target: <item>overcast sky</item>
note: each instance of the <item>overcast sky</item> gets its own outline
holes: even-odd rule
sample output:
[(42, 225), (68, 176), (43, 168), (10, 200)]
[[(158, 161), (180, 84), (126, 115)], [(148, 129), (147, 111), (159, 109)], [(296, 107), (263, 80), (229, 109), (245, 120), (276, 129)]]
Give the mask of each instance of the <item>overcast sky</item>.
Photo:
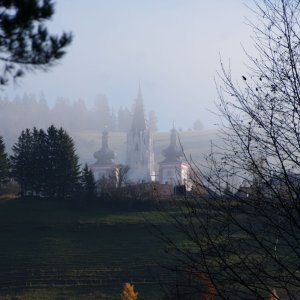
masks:
[(20, 81), (20, 85), (6, 88), (5, 93), (11, 98), (24, 93), (34, 93), (38, 95), (43, 92), (48, 102), (53, 104), (59, 96), (74, 100), (82, 97), (90, 107), (97, 94), (105, 94), (113, 107), (125, 106), (131, 107), (140, 82), (143, 92), (146, 111), (155, 110), (159, 120), (159, 129), (168, 130), (174, 121), (177, 128), (191, 128), (195, 119), (200, 119), (208, 129), (217, 121), (215, 116), (208, 111), (215, 110), (214, 103), (217, 99), (214, 81), (219, 65), (220, 54), (225, 62), (230, 61), (235, 74), (239, 76), (244, 68), (245, 56), (241, 47), (241, 43), (247, 47), (250, 43), (250, 30), (245, 23), (245, 16), (252, 16), (242, 0), (86, 0), (61, 0), (56, 2), (56, 12), (53, 22), (49, 23), (52, 31), (57, 33), (62, 29), (74, 32), (74, 40), (62, 62), (48, 73), (37, 73), (27, 76)]

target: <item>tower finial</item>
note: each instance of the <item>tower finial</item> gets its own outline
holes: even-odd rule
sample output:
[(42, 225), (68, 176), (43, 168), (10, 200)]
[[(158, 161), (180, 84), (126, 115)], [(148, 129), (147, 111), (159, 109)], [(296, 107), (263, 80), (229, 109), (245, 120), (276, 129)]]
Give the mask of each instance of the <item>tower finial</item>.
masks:
[(139, 82), (138, 93), (138, 99), (142, 99), (142, 93), (141, 82)]
[(135, 99), (135, 104), (133, 110), (133, 119), (131, 129), (140, 131), (142, 130), (146, 130), (147, 126), (146, 124), (146, 120), (144, 110), (143, 99), (142, 94), (141, 85), (139, 84), (138, 94), (136, 100)]

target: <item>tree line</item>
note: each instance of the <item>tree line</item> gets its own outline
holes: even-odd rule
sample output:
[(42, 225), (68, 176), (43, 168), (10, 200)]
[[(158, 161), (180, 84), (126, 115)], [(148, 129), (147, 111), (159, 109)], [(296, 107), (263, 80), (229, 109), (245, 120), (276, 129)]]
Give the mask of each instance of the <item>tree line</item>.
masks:
[(46, 130), (34, 128), (32, 130), (28, 129), (22, 131), (17, 141), (12, 148), (12, 154), (9, 158), (6, 153), (4, 143), (2, 137), (0, 139), (0, 183), (2, 187), (12, 178), (19, 184), (21, 196), (31, 196), (48, 197), (52, 199), (69, 199), (75, 196), (79, 198), (84, 195), (88, 196), (92, 198), (95, 192), (95, 183), (93, 175), (86, 164), (81, 171), (73, 140), (63, 128), (56, 128), (53, 124)]
[(127, 166), (119, 165), (118, 178), (112, 176), (95, 181), (92, 170), (86, 164), (81, 167), (74, 143), (72, 138), (62, 127), (58, 128), (52, 125), (47, 130), (35, 128), (23, 130), (19, 136), (17, 141), (12, 148), (12, 154), (9, 156), (6, 152), (3, 139), (0, 135), (0, 195), (5, 193), (8, 188), (8, 183), (17, 183), (19, 196), (22, 197), (27, 196), (31, 197), (46, 198), (53, 200), (58, 199), (73, 199), (77, 203), (102, 205), (112, 207), (152, 207), (152, 200), (151, 185), (147, 184), (138, 184), (134, 186), (129, 185), (126, 179), (127, 173), (129, 169)]
[[(50, 107), (42, 93), (39, 97), (33, 94), (24, 94), (23, 97), (17, 97), (13, 100), (4, 99), (0, 99), (0, 126), (1, 130), (0, 134), (4, 137), (7, 145), (12, 146), (21, 131), (25, 128), (31, 128), (35, 127), (45, 129), (52, 124), (64, 128), (69, 132), (75, 132), (85, 130), (103, 131), (105, 127), (110, 131), (116, 131), (127, 132), (130, 128), (132, 121), (132, 110), (126, 107), (119, 107), (117, 111), (112, 108), (107, 98), (103, 95), (98, 95), (95, 99), (92, 107), (88, 108), (82, 99), (72, 102), (67, 99), (59, 98), (53, 107)], [(154, 111), (150, 111), (148, 117), (150, 129), (157, 132), (157, 118)]]

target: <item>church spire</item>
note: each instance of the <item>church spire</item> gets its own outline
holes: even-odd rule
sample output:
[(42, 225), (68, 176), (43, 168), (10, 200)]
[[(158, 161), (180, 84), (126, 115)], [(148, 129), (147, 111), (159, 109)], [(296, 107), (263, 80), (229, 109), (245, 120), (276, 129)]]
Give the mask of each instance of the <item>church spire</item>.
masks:
[(141, 83), (139, 83), (138, 92), (137, 99), (143, 99), (142, 92)]
[(138, 92), (137, 97), (135, 101), (133, 113), (133, 120), (131, 130), (136, 131), (145, 131), (147, 128), (145, 116), (143, 100), (141, 85), (139, 84)]
[(150, 132), (146, 122), (143, 101), (141, 86), (139, 85), (137, 96), (135, 102), (133, 109), (133, 116), (132, 125), (130, 130), (127, 135), (127, 164), (130, 169), (128, 175), (128, 180), (135, 182), (140, 182), (144, 181), (149, 182), (154, 178), (154, 162), (153, 143), (152, 136)]

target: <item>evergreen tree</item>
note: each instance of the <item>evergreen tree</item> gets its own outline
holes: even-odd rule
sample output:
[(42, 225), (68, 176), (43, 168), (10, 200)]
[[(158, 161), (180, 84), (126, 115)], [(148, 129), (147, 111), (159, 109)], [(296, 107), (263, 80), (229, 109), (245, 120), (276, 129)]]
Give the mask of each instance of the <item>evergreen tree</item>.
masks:
[(0, 50), (1, 54), (0, 59), (3, 63), (3, 71), (0, 77), (0, 86), (8, 83), (10, 76), (14, 79), (23, 76), (25, 72), (40, 69), (44, 70), (51, 66), (57, 61), (62, 58), (65, 53), (64, 49), (71, 43), (72, 38), (71, 34), (64, 33), (60, 36), (50, 34), (45, 26), (45, 22), (51, 19), (54, 13), (54, 5), (51, 0), (0, 0)]
[(5, 145), (3, 141), (3, 139), (0, 135), (0, 190), (3, 185), (3, 184), (7, 183), (9, 174), (9, 161), (7, 155), (5, 151)]
[(203, 130), (204, 128), (203, 124), (200, 120), (196, 120), (193, 125), (193, 129), (196, 130)]
[(53, 198), (71, 198), (79, 189), (80, 185), (78, 157), (75, 152), (75, 147), (72, 139), (63, 128), (57, 129), (53, 125), (48, 128), (47, 132), (35, 128), (31, 131), (27, 129), (21, 133), (17, 143), (13, 147), (13, 154), (11, 157), (13, 175), (16, 181), (20, 184), (22, 196), (26, 194), (47, 196)]
[(18, 139), (18, 142), (12, 147), (13, 155), (11, 156), (12, 170), (12, 174), (15, 179), (20, 185), (21, 196), (25, 196), (25, 192), (32, 191), (33, 186), (32, 182), (33, 176), (33, 170), (32, 166), (33, 156), (32, 145), (33, 147), (31, 130), (27, 129), (22, 132)]
[(89, 169), (87, 164), (86, 163), (82, 171), (81, 180), (82, 187), (85, 200), (90, 201), (91, 201), (95, 198), (96, 194), (96, 185), (94, 176), (92, 171)]
[(46, 184), (48, 168), (47, 169), (48, 161), (48, 153), (47, 140), (47, 136), (44, 130), (40, 129), (40, 131), (33, 127), (32, 136), (32, 173), (33, 189), (36, 195), (40, 195), (45, 192), (45, 184)]
[(74, 143), (72, 139), (63, 128), (57, 129), (53, 125), (48, 128), (47, 132), (48, 136), (48, 157), (47, 174), (46, 187), (47, 185), (46, 193), (50, 196), (56, 198), (69, 198), (73, 196), (78, 192), (79, 188), (79, 168), (78, 157), (75, 152), (75, 148)]

